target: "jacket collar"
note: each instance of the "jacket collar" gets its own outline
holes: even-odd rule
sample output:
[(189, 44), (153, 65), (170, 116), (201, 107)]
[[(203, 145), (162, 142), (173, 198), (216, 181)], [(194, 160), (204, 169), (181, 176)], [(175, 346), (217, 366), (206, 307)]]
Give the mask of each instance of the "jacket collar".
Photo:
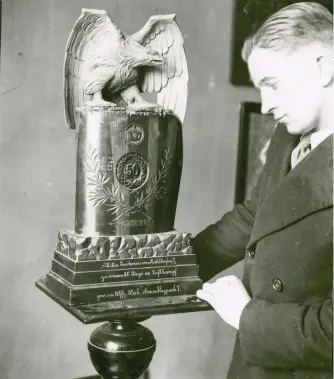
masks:
[(272, 152), (276, 156), (272, 156), (270, 160), (268, 155), (267, 180), (262, 196), (263, 200), (259, 205), (249, 245), (255, 244), (258, 240), (287, 226), (310, 214), (333, 205), (333, 135), (331, 135), (324, 140), (301, 161), (294, 169), (290, 171), (290, 159), (292, 150), (298, 142), (295, 136), (289, 135), (284, 127), (284, 130), (279, 132), (277, 138), (273, 138), (272, 145)]

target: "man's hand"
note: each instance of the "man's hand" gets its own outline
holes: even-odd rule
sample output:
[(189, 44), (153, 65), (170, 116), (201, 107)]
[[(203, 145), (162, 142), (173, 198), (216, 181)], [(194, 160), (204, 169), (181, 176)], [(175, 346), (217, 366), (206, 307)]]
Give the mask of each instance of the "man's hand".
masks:
[(205, 283), (202, 289), (197, 291), (197, 296), (202, 299), (208, 302), (216, 311), (225, 322), (237, 329), (239, 329), (240, 318), (243, 310), (251, 299), (241, 281), (235, 276), (227, 276), (218, 279), (213, 283)]

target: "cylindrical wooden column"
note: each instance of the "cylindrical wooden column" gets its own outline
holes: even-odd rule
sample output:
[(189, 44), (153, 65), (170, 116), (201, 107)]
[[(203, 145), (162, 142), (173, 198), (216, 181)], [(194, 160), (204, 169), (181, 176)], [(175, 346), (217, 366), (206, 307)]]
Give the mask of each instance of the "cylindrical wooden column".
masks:
[(168, 113), (162, 115), (155, 111), (144, 112), (139, 111), (129, 114), (125, 108), (86, 106), (77, 110), (78, 123), (77, 134), (77, 162), (75, 230), (77, 234), (91, 235), (128, 235), (167, 232), (173, 230), (176, 207), (182, 168), (182, 126), (176, 117)]

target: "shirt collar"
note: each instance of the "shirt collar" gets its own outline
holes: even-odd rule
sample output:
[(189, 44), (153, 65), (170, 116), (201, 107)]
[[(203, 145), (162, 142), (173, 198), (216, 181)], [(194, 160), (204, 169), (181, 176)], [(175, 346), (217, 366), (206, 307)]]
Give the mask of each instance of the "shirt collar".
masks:
[(329, 136), (334, 133), (334, 127), (328, 127), (328, 128), (312, 133), (310, 137), (311, 148), (312, 150), (316, 147)]

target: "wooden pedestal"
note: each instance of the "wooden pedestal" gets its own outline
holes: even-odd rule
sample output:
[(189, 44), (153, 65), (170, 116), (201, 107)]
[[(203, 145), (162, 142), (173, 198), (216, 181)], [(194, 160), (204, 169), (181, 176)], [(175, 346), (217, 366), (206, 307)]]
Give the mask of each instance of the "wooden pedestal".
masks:
[[(190, 234), (174, 232), (174, 221), (182, 169), (183, 154), (182, 127), (180, 122), (171, 112), (145, 111), (138, 110), (130, 112), (126, 108), (106, 106), (87, 106), (77, 109), (76, 149), (77, 157), (75, 223), (74, 231), (60, 231), (59, 238), (52, 266), (52, 273), (36, 282), (37, 287), (85, 324), (100, 322), (107, 322), (94, 330), (88, 342), (88, 347), (93, 366), (104, 379), (138, 379), (149, 365), (155, 350), (156, 342), (151, 331), (138, 323), (154, 315), (210, 310), (210, 306), (193, 295), (203, 285), (197, 274), (197, 267), (190, 243)], [(117, 261), (132, 269), (114, 271)], [(114, 290), (118, 283), (124, 287)], [(141, 265), (136, 261), (141, 257)], [(163, 266), (173, 270), (168, 272)], [(145, 276), (135, 281), (140, 275)]]
[(138, 379), (148, 367), (155, 351), (155, 341), (152, 332), (138, 323), (155, 315), (160, 315), (180, 313), (212, 310), (210, 305), (194, 296), (177, 296), (126, 300), (74, 306), (69, 305), (54, 294), (45, 284), (45, 277), (36, 282), (36, 286), (47, 295), (83, 323), (88, 324), (108, 321), (94, 330), (88, 342), (88, 346), (92, 363), (103, 379)]

